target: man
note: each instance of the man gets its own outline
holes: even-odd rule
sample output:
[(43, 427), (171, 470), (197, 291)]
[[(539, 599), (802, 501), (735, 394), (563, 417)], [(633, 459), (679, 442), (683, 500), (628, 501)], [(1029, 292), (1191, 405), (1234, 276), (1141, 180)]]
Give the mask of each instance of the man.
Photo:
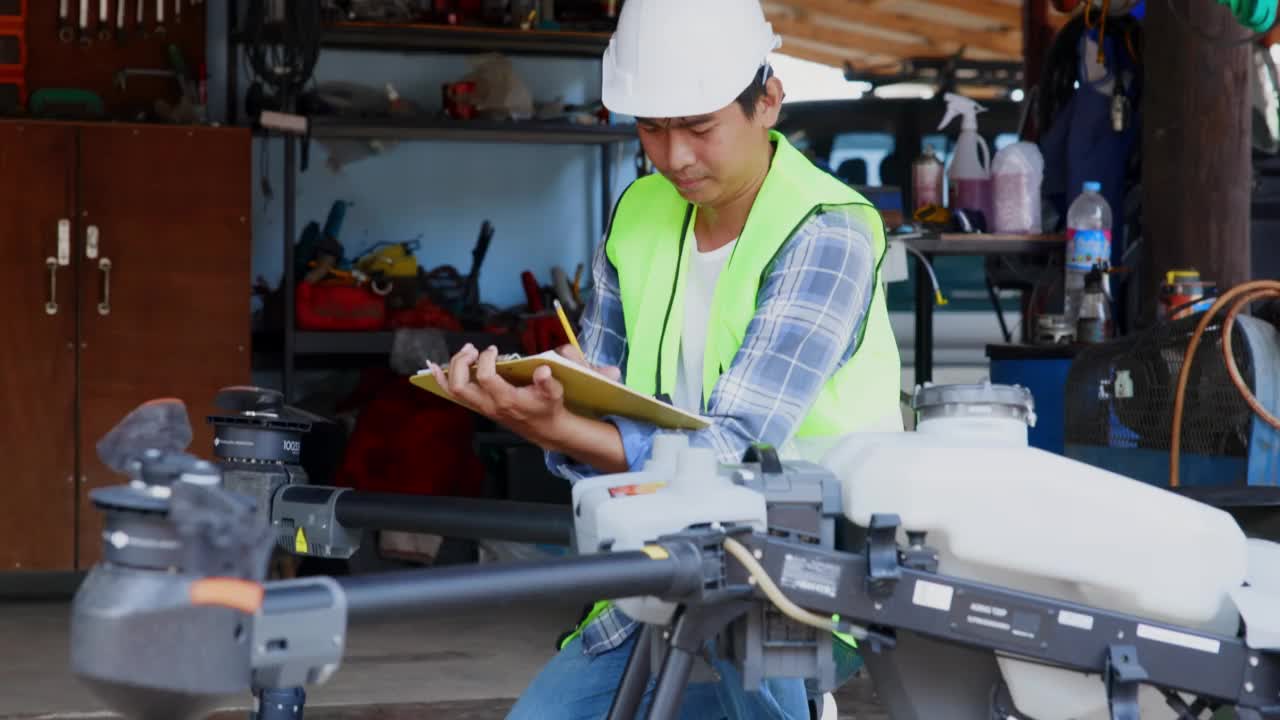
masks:
[[(847, 432), (903, 428), (899, 409), (900, 363), (877, 273), (885, 242), (879, 215), (863, 197), (811, 164), (773, 128), (782, 106), (782, 82), (770, 73), (766, 57), (780, 45), (757, 0), (629, 0), (604, 58), (603, 101), (612, 112), (636, 117), (640, 144), (659, 173), (638, 180), (625, 191), (593, 262), (594, 291), (582, 317), (582, 355), (561, 351), (643, 391), (709, 418), (711, 427), (689, 434), (691, 444), (714, 448), (723, 462), (739, 461), (749, 444), (760, 441), (815, 460)], [(567, 478), (637, 469), (648, 456), (657, 428), (626, 418), (591, 419), (572, 414), (563, 406), (563, 388), (541, 367), (528, 387), (512, 387), (495, 373), (496, 350), (467, 347), (452, 358), (447, 379), (433, 366), (437, 378), (454, 396), (547, 450), (549, 467)], [(600, 603), (518, 702), (511, 718), (597, 718), (605, 716), (635, 640), (636, 623), (606, 603)], [(807, 718), (803, 682), (777, 679), (746, 693), (731, 666), (716, 660), (710, 681), (689, 685), (681, 716), (693, 718)], [(466, 368), (477, 366), (474, 382)]]

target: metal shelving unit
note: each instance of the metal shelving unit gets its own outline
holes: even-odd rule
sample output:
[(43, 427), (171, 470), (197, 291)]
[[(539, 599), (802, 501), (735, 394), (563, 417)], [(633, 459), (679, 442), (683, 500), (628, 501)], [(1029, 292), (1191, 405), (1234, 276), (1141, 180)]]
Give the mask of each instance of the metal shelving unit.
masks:
[(380, 139), (462, 142), (486, 142), (532, 144), (605, 145), (634, 139), (634, 131), (627, 127), (578, 125), (560, 122), (516, 121), (508, 122), (428, 120), (392, 121), (374, 120), (358, 120), (318, 117), (311, 120), (311, 136), (317, 138)]
[(484, 52), (489, 51), (538, 55), (599, 58), (609, 43), (610, 34), (566, 31), (519, 30), (515, 29), (419, 24), (388, 26), (375, 23), (352, 23), (336, 24), (325, 31), (321, 39), (326, 47), (349, 49), (375, 50), (450, 52)]
[[(543, 121), (503, 122), (432, 119), (394, 120), (316, 117), (310, 120), (310, 135), (315, 138), (382, 139), (417, 141), (542, 144), (599, 147), (601, 156), (601, 225), (607, 225), (612, 206), (610, 148), (616, 143), (634, 139), (634, 132), (627, 127), (578, 125)], [(412, 24), (339, 23), (327, 28), (322, 35), (323, 48), (358, 50), (445, 53), (499, 52), (509, 54), (600, 59), (609, 41), (608, 33), (525, 31), (512, 29)], [(391, 348), (392, 332), (355, 333), (304, 332), (296, 330), (295, 309), (294, 245), (296, 238), (296, 196), (298, 137), (284, 134), (284, 222), (282, 243), (284, 260), (284, 321), (282, 349), (282, 392), (291, 399), (296, 356), (385, 354)], [(236, 122), (239, 36), (233, 31), (228, 37), (228, 106), (232, 123)], [(238, 2), (228, 1), (229, 28), (239, 27)]]

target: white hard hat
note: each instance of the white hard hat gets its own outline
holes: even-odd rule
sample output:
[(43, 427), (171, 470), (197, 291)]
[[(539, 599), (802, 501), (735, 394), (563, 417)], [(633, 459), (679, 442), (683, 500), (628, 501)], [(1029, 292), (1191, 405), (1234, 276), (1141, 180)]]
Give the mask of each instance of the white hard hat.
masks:
[(603, 57), (602, 101), (611, 112), (632, 116), (658, 118), (685, 117), (712, 113), (730, 104), (748, 87), (771, 52), (779, 47), (782, 41), (765, 18), (759, 0), (628, 0), (623, 6), (616, 30)]

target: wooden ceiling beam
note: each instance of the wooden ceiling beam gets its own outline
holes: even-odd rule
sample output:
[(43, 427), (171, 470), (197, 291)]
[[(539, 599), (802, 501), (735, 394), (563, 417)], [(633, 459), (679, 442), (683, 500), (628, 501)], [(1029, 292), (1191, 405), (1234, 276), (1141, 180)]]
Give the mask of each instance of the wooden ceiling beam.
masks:
[[(785, 54), (797, 58), (837, 68), (844, 70), (846, 62), (854, 67), (858, 67), (858, 62), (855, 58), (838, 53), (802, 45), (794, 44), (780, 51)], [(786, 78), (780, 76), (785, 88)]]
[[(1020, 37), (1010, 32), (998, 31), (975, 31), (939, 24), (892, 10), (876, 8), (867, 4), (845, 0), (789, 0), (785, 5), (802, 13), (813, 13), (828, 16), (846, 22), (865, 26), (871, 29), (881, 29), (919, 36), (933, 44), (950, 44), (955, 47), (964, 46), (988, 51), (1003, 57), (1015, 58), (1021, 56), (1022, 46)], [(822, 23), (819, 17), (812, 17), (813, 22)]]
[(821, 26), (809, 22), (799, 21), (779, 15), (770, 15), (769, 19), (775, 31), (784, 37), (782, 52), (786, 53), (786, 38), (789, 36), (813, 41), (838, 48), (895, 58), (926, 57), (940, 57), (949, 54), (943, 50), (925, 43), (905, 43), (881, 37)]
[[(1006, 5), (989, 0), (918, 0), (918, 4), (924, 4), (956, 10), (975, 17), (989, 20), (1011, 29), (1020, 29), (1022, 20), (1022, 9), (1018, 6)], [(938, 16), (936, 22), (945, 22), (945, 16)]]

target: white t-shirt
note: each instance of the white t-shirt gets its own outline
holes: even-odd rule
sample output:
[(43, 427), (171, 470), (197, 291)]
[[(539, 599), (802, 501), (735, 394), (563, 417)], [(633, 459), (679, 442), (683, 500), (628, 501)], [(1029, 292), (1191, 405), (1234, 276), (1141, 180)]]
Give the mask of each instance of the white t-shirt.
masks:
[(685, 279), (684, 314), (676, 382), (672, 400), (676, 407), (688, 412), (699, 413), (702, 409), (703, 365), (709, 315), (718, 278), (726, 264), (737, 242), (737, 238), (722, 247), (706, 253), (698, 251), (695, 243), (691, 255), (689, 271)]

